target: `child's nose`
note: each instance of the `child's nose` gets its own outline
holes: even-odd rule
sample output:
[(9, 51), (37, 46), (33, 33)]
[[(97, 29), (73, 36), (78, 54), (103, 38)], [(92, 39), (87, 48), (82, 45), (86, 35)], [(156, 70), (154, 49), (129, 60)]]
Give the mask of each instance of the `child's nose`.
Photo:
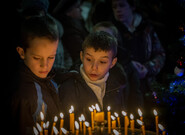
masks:
[(40, 66), (41, 67), (47, 67), (48, 65), (48, 61), (44, 59), (41, 59)]
[(98, 66), (98, 65), (95, 61), (92, 65), (92, 69), (95, 70), (97, 70)]

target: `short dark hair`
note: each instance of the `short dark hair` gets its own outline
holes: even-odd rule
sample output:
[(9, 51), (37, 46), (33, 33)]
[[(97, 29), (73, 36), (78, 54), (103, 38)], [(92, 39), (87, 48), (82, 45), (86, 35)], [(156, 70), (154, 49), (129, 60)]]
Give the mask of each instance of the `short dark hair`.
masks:
[(59, 34), (58, 30), (57, 25), (54, 20), (50, 16), (46, 15), (42, 16), (33, 16), (29, 18), (24, 20), (21, 26), (21, 47), (25, 50), (30, 47), (29, 46), (30, 41), (37, 37), (40, 38), (46, 38), (50, 40), (51, 41), (57, 41), (59, 38)]
[(117, 54), (117, 41), (115, 37), (106, 32), (102, 31), (96, 31), (98, 32), (93, 32), (88, 35), (85, 39), (82, 45), (82, 51), (83, 51), (87, 48), (94, 48), (96, 52), (97, 51), (99, 50), (106, 51), (112, 51), (113, 53), (113, 58), (115, 58)]

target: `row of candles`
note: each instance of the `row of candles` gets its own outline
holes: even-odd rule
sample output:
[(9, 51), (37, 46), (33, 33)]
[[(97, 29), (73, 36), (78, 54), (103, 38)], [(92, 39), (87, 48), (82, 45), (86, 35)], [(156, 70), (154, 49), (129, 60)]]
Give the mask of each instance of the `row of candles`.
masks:
[[(89, 122), (85, 121), (85, 118), (83, 114), (79, 117), (79, 124), (78, 121), (75, 121), (74, 107), (72, 105), (70, 109), (69, 108), (70, 120), (70, 132), (65, 129), (64, 126), (64, 117), (63, 113), (60, 113), (60, 127), (58, 132), (58, 129), (56, 128), (56, 124), (58, 120), (58, 118), (56, 115), (54, 118), (54, 122), (53, 122), (50, 135), (54, 135), (71, 134), (69, 133), (77, 135), (80, 133), (84, 135), (86, 135), (86, 130), (88, 130), (88, 135), (92, 135), (92, 131), (94, 131), (95, 127), (95, 122), (99, 122), (100, 123), (104, 122), (104, 112), (101, 111), (97, 103), (95, 106), (93, 104), (90, 108), (89, 106), (89, 110), (91, 111), (91, 127)], [(122, 135), (115, 129), (121, 128), (120, 119), (118, 113), (114, 112), (114, 115), (111, 115), (110, 109), (112, 108), (109, 105), (107, 108), (107, 116), (108, 134), (111, 134), (112, 131), (115, 135)], [(48, 120), (45, 124), (44, 121), (44, 116), (43, 112), (40, 112), (41, 123), (36, 123), (36, 128), (34, 125), (33, 130), (33, 131), (35, 135), (49, 135), (48, 130), (49, 125), (49, 121)], [(134, 134), (135, 122), (133, 114), (130, 114), (130, 122), (129, 124), (129, 119), (126, 112), (124, 111), (121, 112), (124, 117), (124, 135), (128, 135), (128, 127), (130, 123), (130, 128), (132, 133)], [(159, 128), (162, 132), (162, 135), (165, 135), (166, 133), (164, 128), (158, 121), (158, 115), (156, 110), (154, 108), (153, 112), (155, 116), (156, 135), (159, 135)], [(145, 125), (144, 125), (142, 113), (140, 109), (138, 109), (138, 113), (140, 117), (140, 118), (136, 120), (137, 122), (141, 127), (142, 135), (145, 135)], [(117, 128), (116, 126), (117, 123)]]

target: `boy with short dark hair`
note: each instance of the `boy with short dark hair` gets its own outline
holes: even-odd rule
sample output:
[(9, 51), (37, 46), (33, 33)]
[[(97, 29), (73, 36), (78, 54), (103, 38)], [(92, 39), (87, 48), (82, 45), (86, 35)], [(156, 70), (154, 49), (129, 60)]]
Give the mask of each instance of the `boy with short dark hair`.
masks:
[[(125, 107), (125, 98), (127, 90), (127, 80), (125, 76), (125, 73), (122, 67), (116, 64), (117, 60), (117, 41), (114, 37), (109, 34), (105, 32), (101, 31), (102, 32), (93, 32), (88, 35), (83, 43), (82, 47), (82, 51), (80, 52), (80, 56), (82, 64), (77, 65), (73, 72), (74, 73), (68, 73), (65, 75), (70, 74), (68, 78), (64, 81), (60, 83), (61, 87), (60, 86), (59, 93), (60, 99), (64, 106), (65, 114), (65, 118), (68, 118), (69, 110), (72, 104), (74, 106), (76, 119), (82, 114), (84, 114), (86, 120), (90, 122), (90, 112), (88, 108), (97, 103), (102, 111), (107, 111), (107, 106), (111, 106), (111, 111), (116, 111), (114, 112), (120, 113)], [(64, 125), (68, 125), (67, 123)]]
[(53, 19), (46, 15), (46, 16), (35, 17), (31, 17), (23, 22), (21, 32), (21, 38), (22, 44), (16, 48), (18, 53), (23, 61), (20, 65), (19, 71), (18, 71), (13, 82), (12, 91), (15, 90), (11, 101), (12, 124), (11, 126), (13, 130), (13, 134), (26, 135), (33, 134), (33, 127), (37, 121), (40, 123), (41, 118), (40, 116), (40, 112), (43, 112), (45, 120), (52, 121), (55, 115), (59, 114), (61, 110), (60, 101), (58, 96), (58, 92), (56, 83), (52, 79), (54, 73), (52, 67), (54, 62), (59, 40), (58, 33), (57, 25), (55, 23)]

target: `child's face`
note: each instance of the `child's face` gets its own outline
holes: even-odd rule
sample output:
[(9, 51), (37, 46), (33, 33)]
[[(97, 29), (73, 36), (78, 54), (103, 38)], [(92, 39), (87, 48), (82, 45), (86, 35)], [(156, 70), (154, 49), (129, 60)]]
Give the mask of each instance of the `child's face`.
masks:
[(112, 51), (107, 51), (107, 52), (100, 50), (95, 52), (94, 48), (87, 48), (84, 50), (85, 51), (80, 53), (80, 57), (83, 64), (83, 67), (86, 74), (89, 78), (90, 80), (95, 81), (102, 79), (109, 70), (111, 68), (116, 64), (117, 60), (117, 58), (112, 58), (113, 56)]
[(58, 41), (51, 42), (51, 41), (45, 38), (34, 38), (30, 43), (30, 47), (26, 49), (26, 51), (25, 52), (22, 48), (18, 47), (17, 50), (20, 55), (20, 56), (24, 61), (24, 62), (35, 75), (41, 78), (46, 78), (52, 67), (55, 59), (56, 52), (58, 45)]

